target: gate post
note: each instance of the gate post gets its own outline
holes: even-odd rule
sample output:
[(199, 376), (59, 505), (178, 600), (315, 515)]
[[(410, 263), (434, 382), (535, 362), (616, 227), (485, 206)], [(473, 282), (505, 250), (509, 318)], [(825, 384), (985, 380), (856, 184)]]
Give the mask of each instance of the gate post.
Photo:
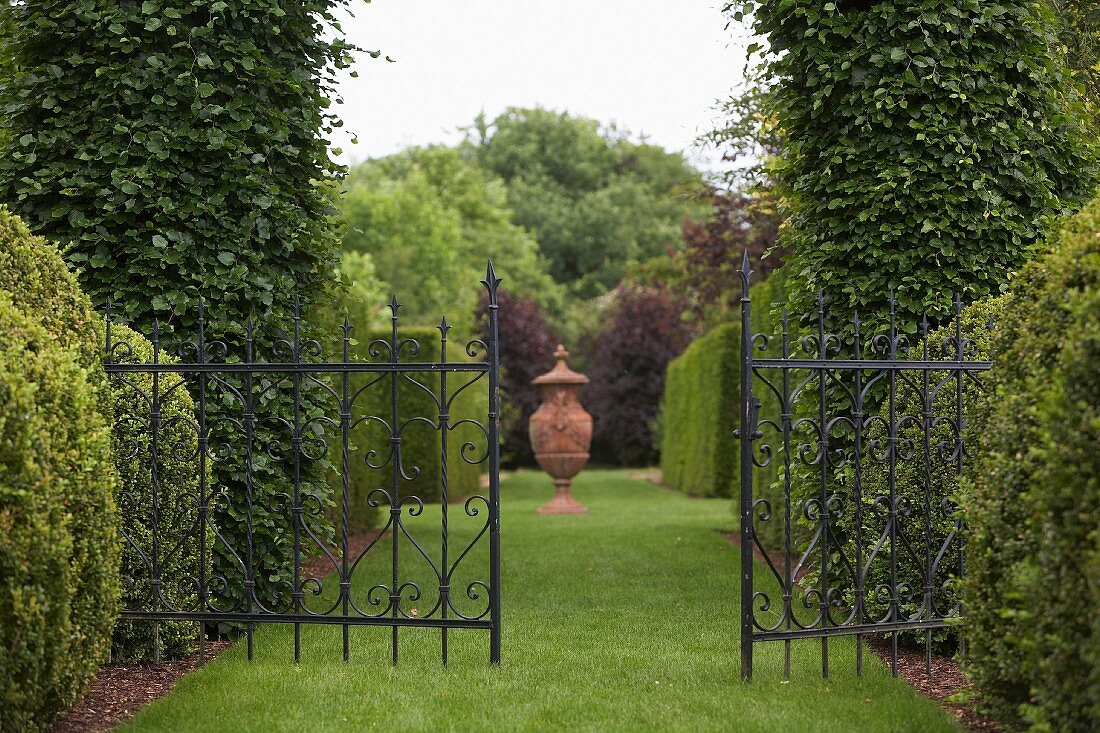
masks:
[(501, 601), (500, 544), (500, 496), (499, 473), (500, 457), (499, 434), (499, 326), (497, 288), (502, 280), (497, 277), (491, 259), (487, 266), (486, 277), (483, 283), (487, 289), (489, 330), (487, 347), (489, 364), (488, 429), (489, 467), (490, 589), (489, 593), (491, 622), (490, 637), (490, 663), (498, 667), (501, 662), (501, 622), (500, 617)]
[(741, 679), (746, 682), (751, 680), (753, 656), (753, 528), (752, 524), (753, 500), (753, 441), (755, 429), (755, 405), (752, 393), (752, 347), (751, 304), (749, 290), (752, 272), (746, 250), (739, 274), (742, 286), (741, 309), (740, 386), (740, 428), (737, 432), (740, 442), (740, 548), (741, 630), (740, 634), (741, 654)]

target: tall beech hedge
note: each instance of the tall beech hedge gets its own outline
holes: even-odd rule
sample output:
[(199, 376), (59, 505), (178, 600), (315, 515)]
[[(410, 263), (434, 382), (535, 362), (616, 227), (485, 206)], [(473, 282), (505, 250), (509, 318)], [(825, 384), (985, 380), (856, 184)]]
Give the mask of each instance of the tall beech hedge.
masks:
[(792, 281), (792, 313), (813, 313), (812, 298), (819, 289), (829, 294), (830, 327), (847, 334), (851, 312), (859, 310), (869, 330), (879, 330), (891, 288), (897, 293), (900, 324), (917, 324), (926, 305), (933, 307), (937, 325), (949, 319), (951, 295), (959, 292), (967, 303), (1001, 291), (1010, 274), (1024, 263), (1062, 215), (1087, 201), (1097, 174), (1097, 148), (1084, 106), (1054, 44), (1057, 26), (1046, 3), (1023, 0), (941, 2), (937, 0), (835, 0), (736, 0), (725, 7), (734, 20), (751, 14), (753, 30), (770, 46), (761, 72), (774, 82), (771, 112), (782, 135), (778, 172), (790, 218), (779, 241), (794, 248), (787, 265)]
[(1053, 251), (1022, 268), (1007, 297), (1002, 325), (994, 332), (991, 350), (994, 366), (988, 381), (988, 407), (974, 421), (973, 465), (963, 488), (963, 504), (971, 529), (965, 599), (969, 670), (989, 710), (1011, 727), (1043, 731), (1092, 731), (1100, 727), (1100, 511), (1100, 285), (1100, 202), (1098, 198), (1064, 228)]
[[(330, 112), (336, 72), (348, 66), (352, 48), (342, 40), (336, 16), (349, 0), (127, 0), (31, 0), (11, 7), (12, 30), (3, 49), (14, 61), (15, 73), (0, 86), (0, 118), (10, 135), (0, 139), (0, 200), (9, 202), (35, 232), (67, 244), (66, 260), (79, 268), (81, 283), (97, 305), (113, 298), (118, 313), (143, 334), (149, 334), (155, 318), (189, 339), (195, 336), (197, 299), (205, 297), (210, 337), (226, 339), (235, 356), (245, 352), (245, 321), (256, 323), (256, 356), (271, 359), (275, 342), (290, 332), (294, 294), (300, 296), (307, 318), (334, 273), (337, 231), (326, 187), (343, 170), (333, 159), (325, 137), (338, 122)], [(255, 465), (256, 595), (270, 607), (286, 607), (284, 584), (291, 576), (293, 536), (278, 508), (277, 496), (294, 493), (291, 441), (268, 422), (254, 431), (255, 456), (273, 453), (281, 458)], [(246, 471), (240, 451), (215, 464), (215, 482), (229, 499), (229, 514), (243, 517)], [(229, 418), (241, 419), (243, 405), (219, 398), (210, 400), (208, 416), (220, 443), (238, 444), (244, 435), (231, 430)], [(327, 499), (326, 460), (304, 460), (301, 494), (322, 503)], [(215, 566), (231, 581), (225, 593), (244, 608), (249, 603), (241, 572), (230, 552), (217, 552)], [(291, 389), (273, 388), (261, 400), (265, 415), (290, 415)], [(239, 550), (248, 544), (243, 522), (221, 526), (226, 539)], [(329, 534), (319, 511), (305, 514), (315, 535)], [(306, 414), (316, 412), (317, 390), (305, 389)]]
[(44, 731), (83, 694), (101, 662), (106, 660), (112, 626), (117, 616), (119, 591), (117, 518), (112, 494), (118, 481), (112, 464), (110, 434), (100, 409), (99, 396), (77, 354), (58, 345), (36, 317), (15, 307), (10, 293), (0, 290), (0, 467), (0, 731)]

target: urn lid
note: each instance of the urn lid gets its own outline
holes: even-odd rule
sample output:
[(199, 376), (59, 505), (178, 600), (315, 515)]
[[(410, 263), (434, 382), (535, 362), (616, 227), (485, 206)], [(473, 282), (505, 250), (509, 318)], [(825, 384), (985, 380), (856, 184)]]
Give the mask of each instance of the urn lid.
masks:
[(566, 363), (570, 353), (563, 346), (559, 344), (554, 354), (557, 361), (555, 367), (548, 372), (533, 379), (532, 383), (536, 385), (573, 384), (577, 385), (586, 384), (590, 381), (586, 376), (570, 369)]

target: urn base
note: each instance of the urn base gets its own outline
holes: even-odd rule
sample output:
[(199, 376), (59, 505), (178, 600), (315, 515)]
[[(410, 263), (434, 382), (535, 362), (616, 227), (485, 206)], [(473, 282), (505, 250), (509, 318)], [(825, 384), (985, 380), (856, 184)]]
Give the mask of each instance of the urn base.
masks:
[(556, 495), (552, 500), (538, 509), (538, 513), (542, 515), (567, 514), (582, 514), (587, 513), (588, 509), (575, 500), (570, 491), (571, 479), (554, 480)]

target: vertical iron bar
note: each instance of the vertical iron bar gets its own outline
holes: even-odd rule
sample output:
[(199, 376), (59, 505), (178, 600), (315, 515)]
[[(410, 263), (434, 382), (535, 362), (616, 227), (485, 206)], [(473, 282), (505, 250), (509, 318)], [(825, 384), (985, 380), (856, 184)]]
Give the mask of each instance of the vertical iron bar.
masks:
[(739, 274), (742, 286), (741, 309), (741, 343), (740, 386), (741, 408), (739, 437), (740, 441), (740, 501), (741, 545), (740, 549), (741, 589), (741, 680), (747, 682), (751, 680), (753, 661), (753, 557), (752, 549), (753, 535), (752, 517), (753, 477), (754, 402), (752, 392), (752, 348), (751, 305), (749, 292), (752, 273), (747, 250)]
[[(829, 447), (827, 402), (828, 398), (827, 383), (827, 369), (823, 368), (818, 371), (819, 393), (819, 425), (820, 469), (819, 473), (821, 525), (821, 561), (820, 580), (821, 626), (826, 629), (829, 625), (829, 544), (830, 532), (829, 528), (828, 487)], [(818, 308), (818, 318), (819, 358), (824, 362), (827, 358), (826, 333), (824, 315), (824, 296), (820, 291), (817, 298)], [(829, 672), (829, 658), (828, 637), (823, 635), (821, 638), (822, 676), (827, 679)]]
[[(349, 544), (350, 489), (349, 478), (350, 465), (349, 450), (349, 443), (352, 408), (350, 402), (350, 374), (345, 370), (341, 376), (341, 412), (340, 416), (341, 432), (341, 572), (340, 592), (343, 616), (347, 619), (350, 609)], [(346, 365), (350, 360), (350, 338), (351, 326), (349, 317), (345, 314), (343, 327), (342, 358)], [(343, 658), (345, 662), (350, 660), (350, 626), (344, 622), (342, 629)]]
[[(922, 407), (924, 472), (923, 499), (924, 561), (923, 617), (930, 620), (933, 616), (932, 599), (932, 553), (931, 462), (932, 458), (931, 441), (933, 410), (929, 369), (925, 368), (922, 372)], [(929, 357), (928, 339), (929, 325), (927, 314), (923, 314), (921, 325), (922, 360), (927, 361)], [(925, 633), (925, 658), (926, 674), (931, 676), (932, 658), (932, 632), (929, 628)]]
[[(300, 298), (295, 294), (294, 304), (292, 357), (295, 368), (293, 375), (293, 433), (292, 446), (294, 453), (293, 478), (293, 507), (292, 511), (293, 533), (293, 582), (292, 603), (294, 616), (300, 616), (302, 611), (301, 547), (301, 527), (303, 520), (303, 514), (301, 494), (301, 463), (302, 441), (301, 408), (301, 364), (300, 339), (301, 317)], [(294, 646), (294, 661), (298, 664), (301, 660), (301, 623), (295, 622), (293, 626)]]
[[(392, 563), (390, 600), (391, 606), (391, 616), (396, 623), (398, 617), (400, 603), (399, 578), (399, 548), (401, 523), (400, 483), (402, 475), (402, 460), (401, 439), (399, 428), (398, 384), (399, 374), (395, 368), (391, 373), (391, 504), (392, 529), (391, 558)], [(391, 361), (395, 366), (399, 363), (398, 311), (400, 306), (395, 295), (391, 298)], [(395, 622), (391, 629), (391, 661), (395, 666), (398, 662), (398, 652), (399, 636), (398, 626)]]
[[(208, 612), (208, 579), (206, 575), (206, 542), (208, 515), (207, 454), (209, 443), (209, 436), (206, 418), (206, 398), (207, 376), (206, 372), (200, 372), (198, 378), (199, 466), (199, 585), (198, 610), (202, 613)], [(206, 365), (205, 330), (205, 314), (203, 301), (201, 296), (198, 303), (198, 324), (197, 357), (199, 364)], [(205, 622), (198, 622), (199, 648), (200, 662), (205, 661), (206, 647)]]
[[(449, 499), (448, 454), (449, 409), (447, 391), (447, 372), (442, 370), (440, 376), (439, 410), (441, 491), (441, 574), (439, 590), (440, 596), (441, 616), (445, 621), (448, 617), (449, 592), (450, 588), (448, 541), (448, 503)], [(450, 327), (444, 316), (438, 328), (440, 332), (440, 362), (447, 363), (447, 338)], [(441, 660), (445, 666), (448, 662), (448, 629), (444, 625), (441, 629)]]
[(500, 514), (500, 480), (499, 476), (500, 460), (499, 429), (499, 306), (497, 300), (497, 288), (502, 281), (497, 277), (491, 259), (487, 266), (484, 284), (488, 292), (489, 341), (487, 345), (489, 365), (488, 425), (489, 471), (490, 572), (490, 607), (491, 619), (490, 642), (490, 663), (498, 667), (501, 663), (501, 581)]
[[(254, 420), (253, 372), (250, 367), (245, 373), (246, 391), (243, 417), (246, 434), (246, 483), (246, 571), (244, 585), (247, 601), (247, 610), (250, 615), (254, 612), (255, 593), (253, 500), (254, 496), (253, 476)], [(246, 363), (253, 365), (254, 323), (250, 317), (246, 329)], [(247, 657), (250, 662), (254, 654), (254, 624), (250, 621), (246, 624), (247, 647)]]
[[(964, 471), (965, 449), (964, 431), (966, 422), (963, 399), (963, 372), (959, 368), (956, 372), (956, 426), (958, 438), (957, 451), (957, 476), (961, 481)], [(963, 337), (961, 324), (963, 307), (960, 295), (956, 294), (954, 299), (955, 313), (955, 337), (958, 349), (957, 360), (960, 366), (964, 360), (964, 354)], [(966, 547), (963, 521), (955, 517), (955, 528), (959, 544), (958, 576), (960, 580), (965, 577), (965, 551)], [(965, 658), (966, 652), (966, 634), (960, 634), (960, 652)], [(959, 599), (958, 613), (961, 617), (963, 613), (961, 598)]]
[[(854, 503), (855, 525), (855, 583), (856, 589), (855, 612), (855, 622), (862, 625), (864, 618), (864, 591), (865, 575), (863, 567), (863, 551), (862, 473), (863, 394), (862, 369), (856, 368), (854, 376), (854, 408), (853, 421), (855, 430), (854, 441)], [(854, 314), (854, 357), (858, 363), (862, 358), (861, 325), (858, 310)], [(863, 667), (863, 635), (856, 634), (856, 664), (857, 676), (861, 676)]]
[[(897, 565), (897, 512), (896, 491), (897, 428), (896, 409), (896, 371), (890, 368), (888, 376), (889, 382), (888, 411), (889, 422), (888, 437), (888, 495), (889, 499), (888, 530), (890, 545), (890, 582), (891, 601), (890, 620), (895, 622), (899, 620)], [(892, 289), (889, 301), (890, 310), (888, 339), (889, 361), (897, 361), (896, 302)], [(898, 677), (898, 631), (891, 633), (891, 667), (893, 676)]]
[[(792, 563), (793, 540), (792, 536), (791, 467), (791, 439), (793, 412), (791, 393), (790, 367), (784, 366), (782, 370), (783, 385), (781, 414), (783, 436), (784, 506), (784, 565), (783, 610), (786, 631), (791, 631), (793, 624), (793, 587), (794, 583)], [(784, 309), (781, 322), (782, 326), (782, 359), (790, 359), (789, 342), (789, 319), (786, 309)], [(791, 671), (791, 639), (784, 639), (784, 679), (789, 679)]]
[[(151, 529), (151, 589), (155, 613), (161, 613), (161, 578), (159, 536), (159, 525), (160, 521), (158, 456), (161, 409), (159, 387), (159, 370), (155, 369), (160, 362), (160, 331), (159, 320), (155, 320), (153, 327), (153, 364), (150, 421), (150, 467), (152, 514)], [(153, 620), (152, 627), (153, 659), (154, 663), (160, 663), (159, 620)]]

